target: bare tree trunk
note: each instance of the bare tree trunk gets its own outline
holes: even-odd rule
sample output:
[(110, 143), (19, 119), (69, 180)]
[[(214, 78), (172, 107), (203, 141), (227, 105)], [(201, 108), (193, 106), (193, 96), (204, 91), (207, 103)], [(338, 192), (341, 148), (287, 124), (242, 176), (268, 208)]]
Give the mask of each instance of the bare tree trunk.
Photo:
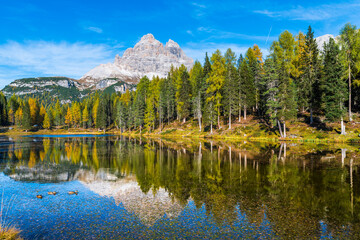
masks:
[(281, 131), (282, 127), (281, 124), (279, 120), (277, 120), (280, 134), (281, 137), (283, 137), (282, 130)]
[(341, 135), (345, 135), (346, 134), (345, 127), (343, 120), (343, 117), (341, 117)]
[(212, 135), (213, 133), (213, 123), (211, 121), (211, 131), (210, 131)]
[(199, 115), (198, 119), (199, 127), (199, 131), (201, 132), (202, 131), (202, 127), (201, 118)]
[(186, 121), (186, 118), (183, 118), (183, 123), (187, 122)]
[(344, 167), (344, 161), (346, 157), (346, 153), (347, 149), (343, 149), (345, 148), (341, 149), (341, 155), (342, 163), (342, 167)]
[(285, 139), (286, 137), (286, 125), (284, 120), (283, 128), (284, 126), (284, 130), (283, 135)]
[(244, 109), (244, 120), (246, 120), (247, 109), (245, 104)]
[(349, 73), (349, 120), (351, 123), (352, 119), (351, 106), (351, 71), (350, 60), (349, 63), (348, 69)]

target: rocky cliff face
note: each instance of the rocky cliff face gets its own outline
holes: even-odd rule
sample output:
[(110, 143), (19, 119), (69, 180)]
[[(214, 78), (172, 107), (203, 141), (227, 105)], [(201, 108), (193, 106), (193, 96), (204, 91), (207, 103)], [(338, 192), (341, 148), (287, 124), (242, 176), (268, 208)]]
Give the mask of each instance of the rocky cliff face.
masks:
[(187, 57), (178, 44), (172, 40), (168, 41), (165, 46), (160, 42), (154, 38), (153, 34), (147, 34), (141, 38), (141, 40), (132, 48), (128, 48), (121, 58), (118, 54), (115, 58), (114, 63), (101, 64), (88, 72), (79, 80), (83, 88), (94, 88), (98, 83), (100, 81), (104, 79), (115, 78), (130, 83), (137, 83), (142, 76), (147, 76), (151, 79), (153, 76), (166, 77), (172, 65), (175, 67), (179, 67), (183, 64), (190, 70), (193, 64), (193, 59)]

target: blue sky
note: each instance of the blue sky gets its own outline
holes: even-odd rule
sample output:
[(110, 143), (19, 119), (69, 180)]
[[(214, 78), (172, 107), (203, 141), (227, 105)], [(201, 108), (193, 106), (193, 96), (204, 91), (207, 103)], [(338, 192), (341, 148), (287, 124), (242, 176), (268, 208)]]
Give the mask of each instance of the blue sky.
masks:
[(267, 1), (236, 1), (232, 0), (212, 1), (111, 1), (107, 0), (97, 1), (74, 1), (64, 0), (60, 1), (26, 0), (1, 0), (0, 15), (0, 89), (13, 80), (24, 77), (51, 76), (65, 76), (78, 78), (92, 68), (101, 63), (112, 62), (116, 54), (122, 54), (126, 48), (131, 47), (145, 34), (151, 33), (160, 41), (164, 43), (170, 38), (179, 43), (187, 55), (195, 59), (202, 61), (206, 51), (211, 53), (218, 48), (223, 51), (230, 47), (238, 54), (245, 52), (247, 48), (257, 43), (266, 54), (271, 43), (282, 31), (287, 30), (295, 34), (301, 31), (306, 32), (308, 25), (312, 25), (316, 36), (327, 34), (337, 35), (342, 26), (348, 22), (360, 26), (360, 0), (354, 1), (297, 1), (289, 0)]

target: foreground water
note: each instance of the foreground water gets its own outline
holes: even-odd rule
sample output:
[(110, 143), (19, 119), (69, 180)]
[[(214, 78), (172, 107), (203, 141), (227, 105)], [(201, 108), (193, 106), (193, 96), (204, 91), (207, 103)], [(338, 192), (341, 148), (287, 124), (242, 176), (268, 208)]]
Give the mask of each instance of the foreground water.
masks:
[[(0, 187), (2, 198), (1, 222), (15, 226), (21, 230), (21, 236), (26, 239), (72, 239), (183, 238), (229, 238), (286, 239), (331, 238), (360, 239), (360, 182), (358, 146), (331, 146), (284, 144), (258, 144), (242, 142), (200, 142), (185, 140), (126, 139), (114, 136), (93, 137), (89, 136), (45, 137), (37, 136), (14, 139), (0, 138)], [(48, 195), (48, 191), (57, 191), (58, 195)], [(68, 191), (75, 191), (79, 194), (68, 195)], [(36, 195), (43, 195), (39, 200)]]

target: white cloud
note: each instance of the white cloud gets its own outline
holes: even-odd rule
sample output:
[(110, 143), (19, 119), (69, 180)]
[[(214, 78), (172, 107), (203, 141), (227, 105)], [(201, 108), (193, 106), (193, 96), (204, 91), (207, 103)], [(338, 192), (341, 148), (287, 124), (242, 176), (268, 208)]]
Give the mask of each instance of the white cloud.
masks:
[(190, 35), (194, 36), (193, 32), (191, 30), (187, 30), (186, 33)]
[(0, 65), (1, 69), (0, 80), (0, 86), (1, 88), (15, 79), (23, 77), (56, 76), (65, 76), (74, 78), (78, 78), (95, 66), (102, 63), (112, 62), (115, 55), (114, 48), (106, 45), (94, 44), (60, 42), (60, 43), (41, 41), (29, 41), (22, 43), (12, 41), (7, 43), (0, 45)]
[(206, 5), (197, 3), (195, 2), (193, 2), (192, 5), (200, 8), (206, 8)]
[(318, 21), (330, 19), (335, 18), (341, 16), (350, 16), (354, 15), (358, 16), (358, 13), (360, 9), (360, 2), (356, 1), (352, 3), (327, 4), (313, 7), (306, 8), (299, 5), (291, 9), (281, 10), (276, 10), (272, 11), (267, 9), (263, 10), (257, 10), (253, 12), (257, 13), (262, 14), (272, 18), (282, 18), (294, 20), (303, 20)]
[(86, 29), (90, 31), (92, 31), (100, 34), (101, 33), (104, 31), (100, 28), (96, 27), (87, 27)]

